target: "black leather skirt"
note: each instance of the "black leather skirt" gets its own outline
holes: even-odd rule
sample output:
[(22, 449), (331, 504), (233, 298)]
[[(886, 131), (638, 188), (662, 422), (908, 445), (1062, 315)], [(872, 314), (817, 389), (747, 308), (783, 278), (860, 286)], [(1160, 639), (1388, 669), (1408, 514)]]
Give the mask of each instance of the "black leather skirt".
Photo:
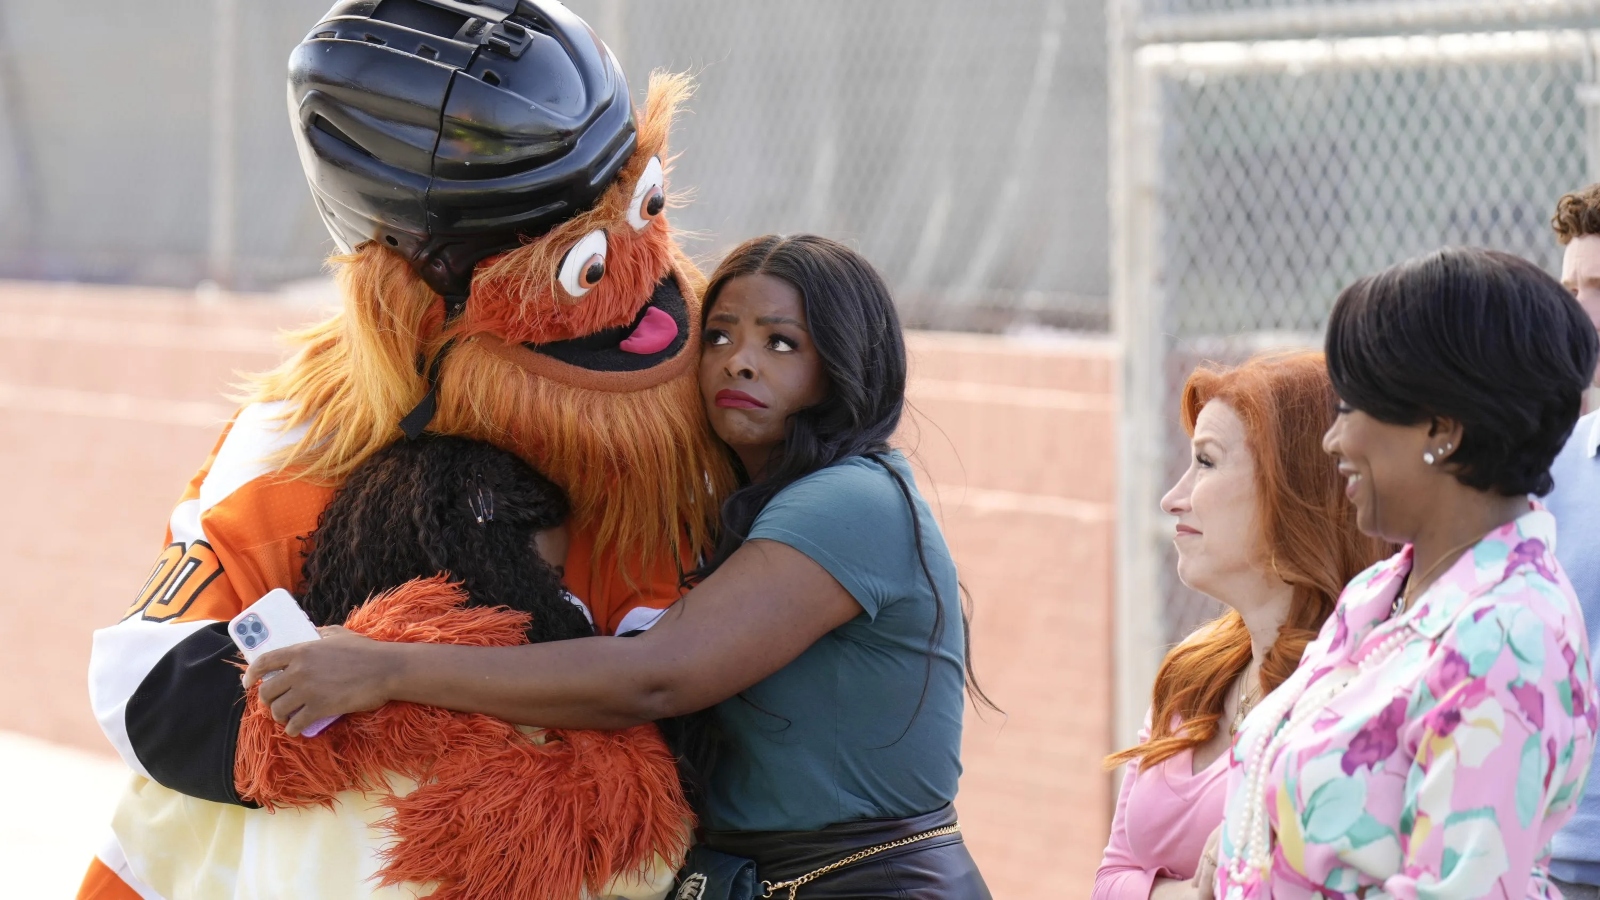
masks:
[[(821, 877), (799, 888), (797, 900), (992, 900), (988, 889), (958, 831), (885, 851)], [(911, 818), (858, 820), (810, 832), (705, 832), (701, 839), (710, 849), (756, 861), (759, 880), (775, 883), (792, 880), (863, 850), (956, 823), (953, 805), (932, 812)], [(788, 896), (787, 889), (774, 893), (779, 900)]]

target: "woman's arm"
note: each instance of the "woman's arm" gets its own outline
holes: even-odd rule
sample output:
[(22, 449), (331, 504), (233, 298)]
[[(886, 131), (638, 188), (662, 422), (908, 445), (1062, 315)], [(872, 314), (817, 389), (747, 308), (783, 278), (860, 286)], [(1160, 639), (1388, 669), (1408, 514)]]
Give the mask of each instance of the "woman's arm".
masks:
[(738, 693), (788, 664), (822, 636), (862, 613), (862, 607), (824, 568), (799, 551), (780, 543), (759, 540), (747, 542), (707, 579), (667, 611), (650, 631), (632, 638), (601, 637), (505, 648), (474, 648), (427, 644), (382, 643), (346, 633), (264, 654), (248, 669), (247, 685), (269, 672), (278, 673), (261, 684), (261, 697), (292, 736), (324, 716), (369, 710), (395, 700), (486, 714), (517, 723), (547, 727), (618, 729), (709, 707)]
[[(1195, 881), (1171, 878), (1164, 867), (1150, 868), (1133, 853), (1128, 836), (1129, 801), (1139, 770), (1137, 762), (1125, 765), (1108, 843), (1096, 874), (1091, 900), (1196, 900), (1198, 893)], [(1148, 723), (1139, 733), (1140, 744), (1148, 739)], [(1138, 817), (1138, 810), (1133, 810), (1132, 815)]]

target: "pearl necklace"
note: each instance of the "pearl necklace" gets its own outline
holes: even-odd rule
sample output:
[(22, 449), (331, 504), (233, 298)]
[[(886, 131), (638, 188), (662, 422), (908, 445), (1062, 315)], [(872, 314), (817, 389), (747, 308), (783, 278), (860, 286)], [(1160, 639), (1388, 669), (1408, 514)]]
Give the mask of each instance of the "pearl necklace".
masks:
[(1229, 862), (1230, 881), (1236, 883), (1227, 896), (1231, 900), (1246, 896), (1238, 886), (1250, 884), (1252, 870), (1259, 884), (1270, 866), (1272, 846), (1268, 815), (1264, 803), (1265, 788), (1272, 769), (1270, 762), (1285, 746), (1297, 727), (1314, 718), (1357, 676), (1388, 660), (1410, 636), (1409, 626), (1401, 626), (1379, 646), (1356, 661), (1356, 670), (1347, 679), (1328, 678), (1305, 703), (1295, 708), (1307, 690), (1308, 669), (1300, 669), (1258, 709), (1265, 721), (1283, 723), (1275, 730), (1265, 726), (1252, 739), (1251, 760), (1244, 773), (1246, 811), (1241, 852)]

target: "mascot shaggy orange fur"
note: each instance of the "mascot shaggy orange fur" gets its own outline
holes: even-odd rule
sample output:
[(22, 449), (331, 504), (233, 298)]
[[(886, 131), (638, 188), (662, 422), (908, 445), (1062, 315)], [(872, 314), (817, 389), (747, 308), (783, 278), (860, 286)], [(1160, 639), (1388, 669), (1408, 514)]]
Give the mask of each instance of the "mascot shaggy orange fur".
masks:
[[(391, 812), (380, 824), (397, 841), (382, 851), (381, 884), (438, 883), (435, 900), (505, 897), (571, 898), (598, 895), (614, 878), (641, 873), (657, 854), (677, 861), (686, 850), (691, 814), (680, 793), (674, 761), (652, 725), (616, 732), (552, 730), (529, 734), (498, 719), (406, 703), (391, 703), (373, 712), (347, 716), (316, 740), (288, 738), (252, 690), (239, 738), (236, 774), (240, 793), (269, 808), (332, 803), (344, 791), (387, 792), (393, 774), (418, 782), (419, 788), (402, 797), (389, 796), (382, 802)], [(380, 595), (352, 613), (345, 627), (379, 640), (501, 647), (525, 643), (529, 616), (504, 608), (462, 608), (463, 594), (444, 579), (435, 577)]]
[[(488, 442), (521, 457), (564, 489), (571, 503), (566, 581), (607, 635), (678, 599), (681, 577), (710, 539), (718, 508), (734, 481), (729, 461), (706, 425), (696, 382), (702, 276), (676, 244), (659, 195), (636, 199), (666, 165), (670, 121), (690, 87), (684, 77), (655, 76), (637, 122), (637, 148), (598, 202), (529, 243), (478, 264), (464, 313), (447, 321), (442, 301), (398, 254), (372, 241), (333, 261), (344, 302), (339, 314), (292, 337), (300, 348), (285, 364), (249, 383), (244, 407), (178, 505), (161, 560), (124, 623), (98, 634), (91, 679), (105, 691), (125, 690), (142, 641), (225, 622), (273, 587), (298, 591), (305, 539), (347, 475), (401, 435), (399, 424), (430, 390), (425, 361), (440, 360), (433, 431)], [(255, 810), (179, 792), (141, 771), (124, 795), (112, 826), (116, 840), (92, 865), (78, 896), (87, 900), (250, 898), (440, 897), (661, 898), (682, 858), (692, 821), (678, 789), (673, 760), (653, 725), (620, 732), (526, 731), (492, 719), (403, 704), (343, 719), (315, 740), (288, 739), (251, 693), (238, 737), (232, 781), (239, 798), (266, 806)], [(460, 594), (443, 582), (419, 580), (370, 601), (350, 618), (350, 627), (381, 639), (499, 645), (522, 641), (520, 617), (503, 610), (459, 608)], [(570, 250), (597, 231), (606, 235), (604, 274), (574, 297), (559, 275)], [(654, 355), (619, 358), (654, 316)], [(600, 346), (615, 365), (553, 349)], [(679, 328), (671, 344), (658, 343), (668, 313)], [(108, 701), (108, 721), (123, 722), (122, 708)]]
[[(570, 587), (589, 604), (602, 631), (614, 629), (629, 608), (670, 604), (697, 549), (707, 545), (718, 504), (733, 482), (725, 457), (706, 428), (696, 380), (702, 276), (675, 243), (664, 217), (637, 231), (627, 222), (634, 186), (652, 159), (666, 161), (668, 126), (689, 85), (682, 77), (652, 77), (634, 155), (599, 204), (524, 246), (479, 265), (464, 316), (446, 326), (441, 301), (399, 256), (372, 242), (337, 260), (345, 301), (343, 313), (298, 335), (303, 349), (283, 367), (256, 380), (250, 402), (290, 401), (285, 428), (305, 427), (304, 435), (275, 462), (304, 480), (335, 484), (397, 436), (396, 425), (428, 389), (417, 362), (449, 347), (439, 376), (439, 408), (429, 430), (490, 442), (517, 454), (564, 488), (572, 503), (572, 548), (566, 567)], [(344, 791), (384, 792), (395, 774), (418, 783), (415, 791), (383, 800), (390, 812), (381, 824), (397, 841), (382, 851), (381, 883), (437, 883), (439, 900), (478, 897), (575, 898), (598, 893), (613, 878), (645, 872), (658, 857), (681, 861), (692, 818), (679, 790), (674, 760), (652, 725), (621, 732), (549, 731), (532, 736), (496, 719), (400, 703), (340, 721), (321, 740), (288, 739), (252, 691), (239, 738), (235, 777), (240, 796), (273, 807), (331, 804)], [(435, 581), (414, 583), (374, 599), (351, 616), (349, 628), (382, 639), (496, 646), (524, 642), (525, 616), (505, 610), (461, 609), (456, 589)], [(605, 372), (579, 368), (529, 348), (629, 325), (666, 278), (674, 278), (689, 307), (687, 341), (675, 358), (643, 371)], [(606, 275), (587, 295), (574, 299), (558, 284), (557, 271), (570, 247), (594, 230), (607, 232)]]
[[(619, 607), (638, 589), (650, 600), (669, 602), (697, 550), (706, 546), (722, 498), (732, 489), (733, 473), (705, 423), (694, 370), (699, 348), (699, 297), (705, 278), (677, 245), (664, 215), (639, 232), (627, 222), (635, 186), (653, 158), (666, 163), (672, 116), (691, 88), (686, 77), (653, 75), (638, 129), (638, 147), (612, 187), (595, 206), (522, 247), (479, 264), (465, 314), (445, 327), (442, 302), (401, 257), (374, 242), (335, 260), (346, 306), (340, 314), (295, 336), (304, 348), (284, 366), (254, 381), (249, 402), (291, 401), (286, 427), (307, 426), (304, 435), (277, 461), (303, 478), (336, 483), (398, 435), (397, 424), (428, 390), (417, 359), (432, 357), (453, 340), (441, 371), (438, 412), (429, 430), (483, 440), (516, 453), (564, 488), (573, 504), (573, 555), (566, 566), (574, 592), (590, 604), (601, 627), (615, 626)], [(688, 340), (676, 357), (643, 371), (603, 372), (573, 366), (526, 346), (571, 339), (630, 324), (665, 278), (674, 278), (688, 305)], [(573, 299), (557, 281), (565, 254), (587, 234), (603, 229), (609, 242), (605, 276), (587, 295)]]

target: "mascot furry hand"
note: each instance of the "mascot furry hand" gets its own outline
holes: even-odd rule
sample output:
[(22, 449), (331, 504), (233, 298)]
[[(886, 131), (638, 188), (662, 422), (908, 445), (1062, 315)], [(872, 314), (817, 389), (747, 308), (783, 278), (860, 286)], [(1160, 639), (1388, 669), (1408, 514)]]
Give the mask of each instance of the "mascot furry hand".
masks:
[[(436, 900), (500, 897), (561, 898), (625, 896), (652, 893), (686, 851), (691, 814), (680, 793), (674, 760), (652, 725), (616, 732), (551, 730), (528, 733), (497, 719), (396, 702), (372, 712), (349, 715), (316, 740), (289, 738), (252, 691), (240, 735), (236, 774), (240, 794), (270, 809), (322, 805), (328, 817), (351, 816), (344, 810), (369, 808), (348, 793), (387, 792), (395, 778), (418, 786), (403, 796), (387, 793), (378, 805), (385, 815), (374, 824), (387, 838), (378, 875), (380, 885), (437, 884)], [(416, 581), (377, 597), (352, 613), (345, 627), (378, 640), (504, 646), (526, 643), (529, 614), (504, 608), (465, 608), (466, 594), (442, 577)], [(301, 814), (318, 819), (316, 809)]]
[[(161, 554), (122, 622), (96, 633), (90, 668), (90, 699), (106, 736), (136, 774), (78, 895), (85, 900), (412, 897), (425, 889), (380, 885), (384, 832), (313, 827), (315, 809), (266, 811), (238, 793), (233, 777), (245, 700), (226, 621), (274, 587), (298, 594), (303, 542), (345, 477), (403, 433), (437, 432), (487, 441), (519, 455), (564, 488), (572, 502), (567, 580), (605, 634), (646, 626), (678, 596), (679, 576), (705, 541), (733, 475), (703, 421), (695, 380), (702, 278), (675, 243), (666, 219), (667, 130), (688, 85), (674, 77), (654, 77), (637, 116), (617, 62), (584, 23), (556, 2), (493, 0), (472, 6), (447, 0), (342, 0), (308, 35), (290, 59), (290, 107), (302, 161), (318, 209), (344, 254), (335, 258), (343, 311), (296, 336), (300, 350), (278, 370), (262, 376), (173, 511)], [(385, 814), (380, 793), (356, 817), (374, 823)]]

